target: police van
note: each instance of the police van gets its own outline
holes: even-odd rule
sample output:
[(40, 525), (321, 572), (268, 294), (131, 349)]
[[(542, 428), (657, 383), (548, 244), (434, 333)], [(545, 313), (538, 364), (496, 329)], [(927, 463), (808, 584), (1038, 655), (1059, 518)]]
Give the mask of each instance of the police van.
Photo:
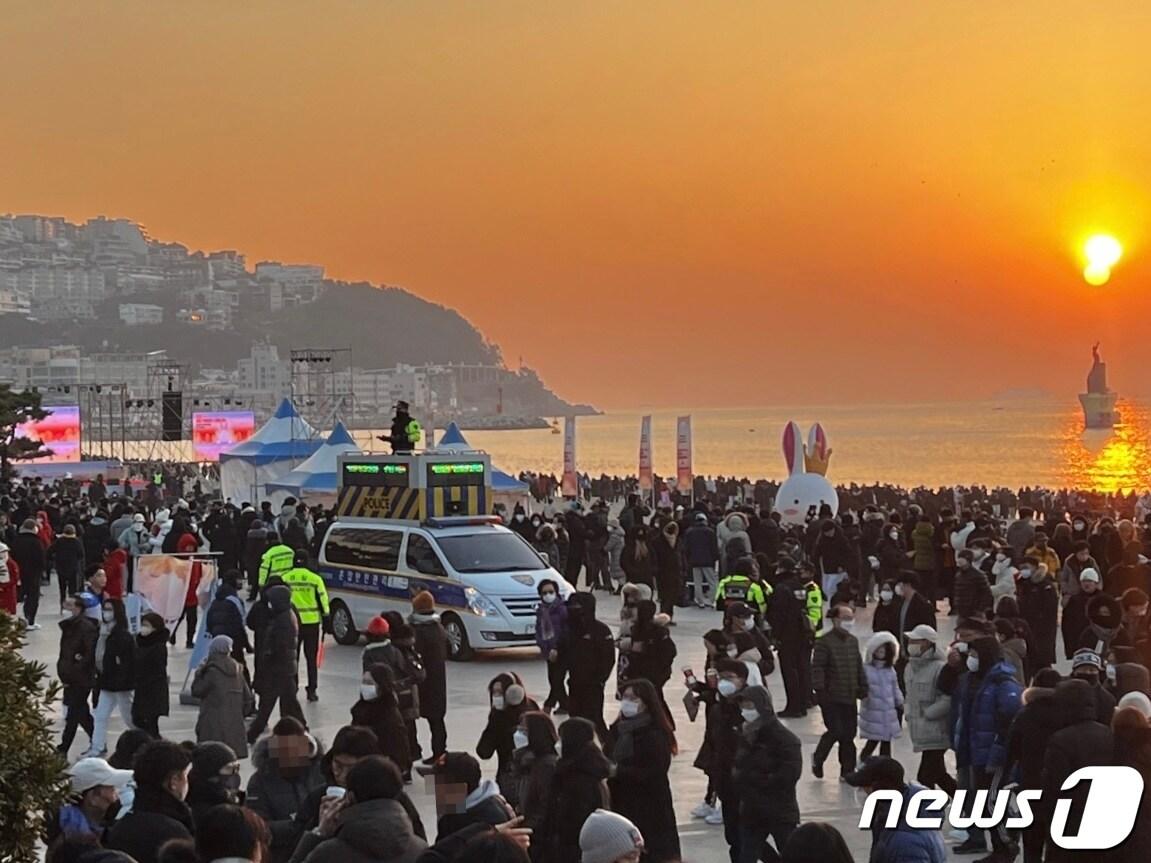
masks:
[(451, 659), (468, 660), (478, 650), (534, 645), (538, 584), (548, 578), (558, 583), (561, 597), (569, 596), (573, 589), (522, 537), (503, 526), (499, 517), (483, 515), (490, 493), (490, 465), (485, 454), (419, 454), (388, 456), (340, 456), (336, 517), (321, 545), (319, 564), (329, 595), (333, 632), (338, 644), (354, 645), (372, 617), (392, 609), (408, 615), (412, 597), (425, 589), (432, 595), (449, 639)]

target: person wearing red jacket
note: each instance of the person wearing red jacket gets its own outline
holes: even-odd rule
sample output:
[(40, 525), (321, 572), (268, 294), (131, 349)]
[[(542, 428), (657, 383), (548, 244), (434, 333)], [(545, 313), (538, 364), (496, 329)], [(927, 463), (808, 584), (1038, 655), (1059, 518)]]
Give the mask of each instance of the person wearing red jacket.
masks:
[(42, 509), (36, 512), (37, 533), (46, 551), (52, 545), (56, 537), (47, 512)]
[[(177, 632), (181, 623), (186, 621), (185, 641), (187, 649), (193, 649), (195, 641), (198, 619), (198, 601), (197, 594), (202, 575), (202, 567), (199, 562), (193, 561), (183, 611), (180, 618), (172, 628), (169, 640), (170, 644), (175, 644)], [(167, 554), (174, 547), (175, 554), (184, 555), (193, 554), (199, 550), (200, 538), (187, 527), (183, 519), (178, 516), (173, 521), (172, 527), (165, 539), (161, 549)]]
[(13, 616), (17, 615), (17, 605), (20, 588), (20, 570), (15, 561), (10, 558), (7, 544), (0, 543), (0, 610), (4, 611)]
[(123, 599), (125, 594), (125, 581), (128, 557), (126, 551), (120, 547), (116, 539), (109, 539), (105, 547), (105, 556), (102, 566), (107, 577), (107, 583), (104, 597), (114, 599)]

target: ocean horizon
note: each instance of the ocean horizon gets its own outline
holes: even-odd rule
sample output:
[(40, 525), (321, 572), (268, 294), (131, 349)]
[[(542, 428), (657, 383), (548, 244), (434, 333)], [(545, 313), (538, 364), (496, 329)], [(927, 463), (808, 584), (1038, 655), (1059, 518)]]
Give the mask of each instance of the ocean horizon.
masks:
[[(823, 423), (833, 453), (827, 477), (835, 484), (891, 483), (905, 487), (955, 485), (1067, 488), (1103, 491), (1145, 490), (1151, 483), (1151, 412), (1146, 401), (1137, 398), (1119, 399), (1120, 423), (1112, 430), (1084, 430), (1082, 411), (1076, 399), (1048, 397), (983, 401), (790, 407), (614, 411), (577, 419), (577, 469), (592, 475), (636, 475), (641, 417), (651, 414), (653, 462), (656, 474), (674, 476), (676, 417), (692, 415), (695, 475), (782, 479), (787, 473), (780, 442), (786, 423), (796, 420), (805, 434), (813, 422)], [(469, 443), (490, 453), (495, 464), (507, 472), (532, 471), (559, 475), (562, 469), (562, 436), (547, 430), (467, 431)], [(362, 446), (370, 433), (354, 432)]]

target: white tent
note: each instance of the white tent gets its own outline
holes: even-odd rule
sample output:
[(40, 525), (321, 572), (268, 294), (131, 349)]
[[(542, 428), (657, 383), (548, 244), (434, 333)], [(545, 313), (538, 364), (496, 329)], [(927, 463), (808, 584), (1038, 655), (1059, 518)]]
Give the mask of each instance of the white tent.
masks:
[(230, 499), (237, 504), (247, 500), (256, 505), (266, 493), (264, 485), (286, 473), (315, 452), (322, 444), (320, 433), (298, 414), (289, 399), (285, 398), (273, 416), (246, 441), (221, 454), (220, 459), (221, 491), (225, 500)]
[(321, 447), (299, 466), (280, 477), (264, 484), (273, 505), (281, 498), (289, 495), (306, 498), (309, 503), (326, 503), (334, 500), (338, 487), (338, 456), (345, 453), (361, 454), (361, 450), (355, 443), (343, 423), (339, 422)]

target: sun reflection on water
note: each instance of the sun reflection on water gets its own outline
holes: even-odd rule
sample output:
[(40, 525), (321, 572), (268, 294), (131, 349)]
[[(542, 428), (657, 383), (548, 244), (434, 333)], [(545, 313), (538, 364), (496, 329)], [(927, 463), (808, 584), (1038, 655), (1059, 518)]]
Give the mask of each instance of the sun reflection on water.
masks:
[(1104, 492), (1111, 492), (1147, 489), (1151, 482), (1151, 414), (1146, 408), (1121, 400), (1118, 405), (1120, 423), (1112, 430), (1084, 430), (1082, 412), (1075, 411), (1068, 414), (1061, 434), (1062, 486)]

